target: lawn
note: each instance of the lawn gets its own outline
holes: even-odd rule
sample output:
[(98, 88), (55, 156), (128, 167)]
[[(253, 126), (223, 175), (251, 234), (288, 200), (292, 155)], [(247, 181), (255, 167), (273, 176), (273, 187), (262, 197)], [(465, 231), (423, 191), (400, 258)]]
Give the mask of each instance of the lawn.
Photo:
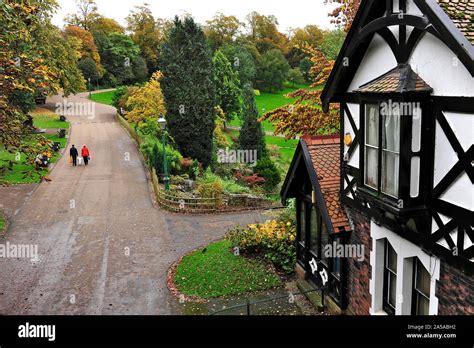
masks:
[(2, 234), (4, 229), (5, 229), (6, 225), (6, 220), (2, 213), (0, 211), (0, 235)]
[(112, 105), (112, 99), (114, 95), (115, 91), (106, 91), (108, 92), (104, 92), (92, 94), (90, 99), (95, 102), (108, 105)]
[(198, 250), (182, 259), (176, 270), (175, 279), (175, 283), (180, 292), (187, 296), (197, 296), (206, 299), (216, 297), (242, 294), (247, 292), (264, 290), (280, 286), (281, 282), (280, 278), (265, 265), (258, 261), (247, 259), (241, 256), (235, 256), (231, 251), (231, 245), (229, 241), (223, 240), (210, 245), (203, 249)]
[[(9, 161), (13, 161), (14, 163), (12, 169), (7, 171), (2, 175), (0, 175), (0, 182), (4, 182), (10, 184), (27, 184), (40, 182), (42, 177), (46, 176), (48, 173), (48, 169), (34, 170), (34, 166), (26, 162), (26, 155), (21, 152), (17, 158), (17, 153), (11, 153), (0, 147), (0, 165), (3, 165)], [(34, 125), (41, 129), (53, 129), (60, 128), (69, 129), (71, 123), (67, 122), (62, 122), (58, 120), (58, 115), (46, 110), (39, 109), (32, 112), (33, 120)], [(63, 149), (67, 143), (67, 138), (61, 138), (55, 133), (53, 134), (40, 134), (45, 138), (54, 142), (59, 142)], [(32, 144), (38, 141), (39, 135), (31, 135), (24, 140), (25, 143), (30, 143)], [(54, 163), (58, 161), (60, 157), (60, 153), (56, 152), (51, 159), (51, 163)]]

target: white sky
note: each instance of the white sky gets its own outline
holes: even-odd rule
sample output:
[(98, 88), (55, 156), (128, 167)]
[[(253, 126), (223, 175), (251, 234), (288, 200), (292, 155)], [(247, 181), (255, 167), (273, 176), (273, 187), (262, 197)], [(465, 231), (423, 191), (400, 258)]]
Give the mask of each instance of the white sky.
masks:
[[(324, 5), (324, 0), (216, 0), (96, 0), (99, 12), (103, 15), (116, 20), (124, 26), (125, 18), (133, 7), (148, 2), (155, 18), (172, 18), (185, 12), (192, 14), (196, 21), (202, 24), (207, 20), (213, 17), (216, 12), (220, 12), (226, 15), (235, 15), (239, 20), (244, 22), (245, 16), (254, 10), (265, 15), (275, 15), (279, 21), (281, 31), (286, 33), (288, 28), (302, 27), (308, 24), (315, 24), (323, 28), (332, 28), (328, 14), (335, 6), (335, 4)], [(53, 18), (53, 23), (61, 27), (64, 25), (63, 18), (70, 13), (76, 13), (76, 0), (57, 0), (61, 7)]]

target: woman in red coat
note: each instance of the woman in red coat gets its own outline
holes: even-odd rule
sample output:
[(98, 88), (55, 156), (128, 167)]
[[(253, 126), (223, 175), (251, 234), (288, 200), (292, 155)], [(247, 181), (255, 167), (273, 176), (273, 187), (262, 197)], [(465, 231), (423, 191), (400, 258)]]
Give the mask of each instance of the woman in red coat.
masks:
[(87, 167), (88, 164), (89, 158), (90, 155), (89, 150), (86, 146), (87, 145), (84, 145), (81, 152), (82, 158), (83, 156), (84, 163)]

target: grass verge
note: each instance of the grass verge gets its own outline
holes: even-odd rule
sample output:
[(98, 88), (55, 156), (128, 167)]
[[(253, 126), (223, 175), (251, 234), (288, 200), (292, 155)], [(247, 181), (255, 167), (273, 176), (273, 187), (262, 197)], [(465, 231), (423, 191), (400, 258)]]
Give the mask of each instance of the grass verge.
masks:
[(212, 244), (203, 249), (198, 250), (189, 255), (184, 257), (176, 269), (174, 281), (179, 291), (186, 296), (195, 296), (206, 299), (216, 297), (241, 294), (246, 292), (267, 290), (282, 285), (281, 281), (279, 277), (264, 264), (256, 260), (250, 260), (240, 256), (235, 256), (231, 251), (231, 244), (226, 239)]
[(96, 93), (92, 94), (90, 100), (94, 101), (95, 102), (108, 105), (112, 105), (112, 99), (114, 95), (115, 91), (108, 91), (106, 92)]

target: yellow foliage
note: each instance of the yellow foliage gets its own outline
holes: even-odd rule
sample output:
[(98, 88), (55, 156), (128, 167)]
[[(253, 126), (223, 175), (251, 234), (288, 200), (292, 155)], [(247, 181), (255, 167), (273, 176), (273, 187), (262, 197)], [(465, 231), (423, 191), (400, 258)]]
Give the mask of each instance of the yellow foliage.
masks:
[(215, 124), (214, 137), (216, 140), (218, 147), (226, 147), (230, 146), (230, 144), (228, 139), (225, 135), (223, 129), (225, 121), (225, 115), (221, 107), (219, 106), (215, 107), (216, 113), (216, 119)]
[(127, 113), (127, 120), (132, 123), (134, 123), (139, 126), (143, 122), (148, 119), (158, 119), (160, 115), (164, 115), (166, 112), (165, 104), (161, 88), (160, 81), (162, 76), (161, 72), (157, 71), (152, 76), (149, 82), (148, 82), (141, 88), (131, 95), (126, 102), (126, 108), (132, 111)]

